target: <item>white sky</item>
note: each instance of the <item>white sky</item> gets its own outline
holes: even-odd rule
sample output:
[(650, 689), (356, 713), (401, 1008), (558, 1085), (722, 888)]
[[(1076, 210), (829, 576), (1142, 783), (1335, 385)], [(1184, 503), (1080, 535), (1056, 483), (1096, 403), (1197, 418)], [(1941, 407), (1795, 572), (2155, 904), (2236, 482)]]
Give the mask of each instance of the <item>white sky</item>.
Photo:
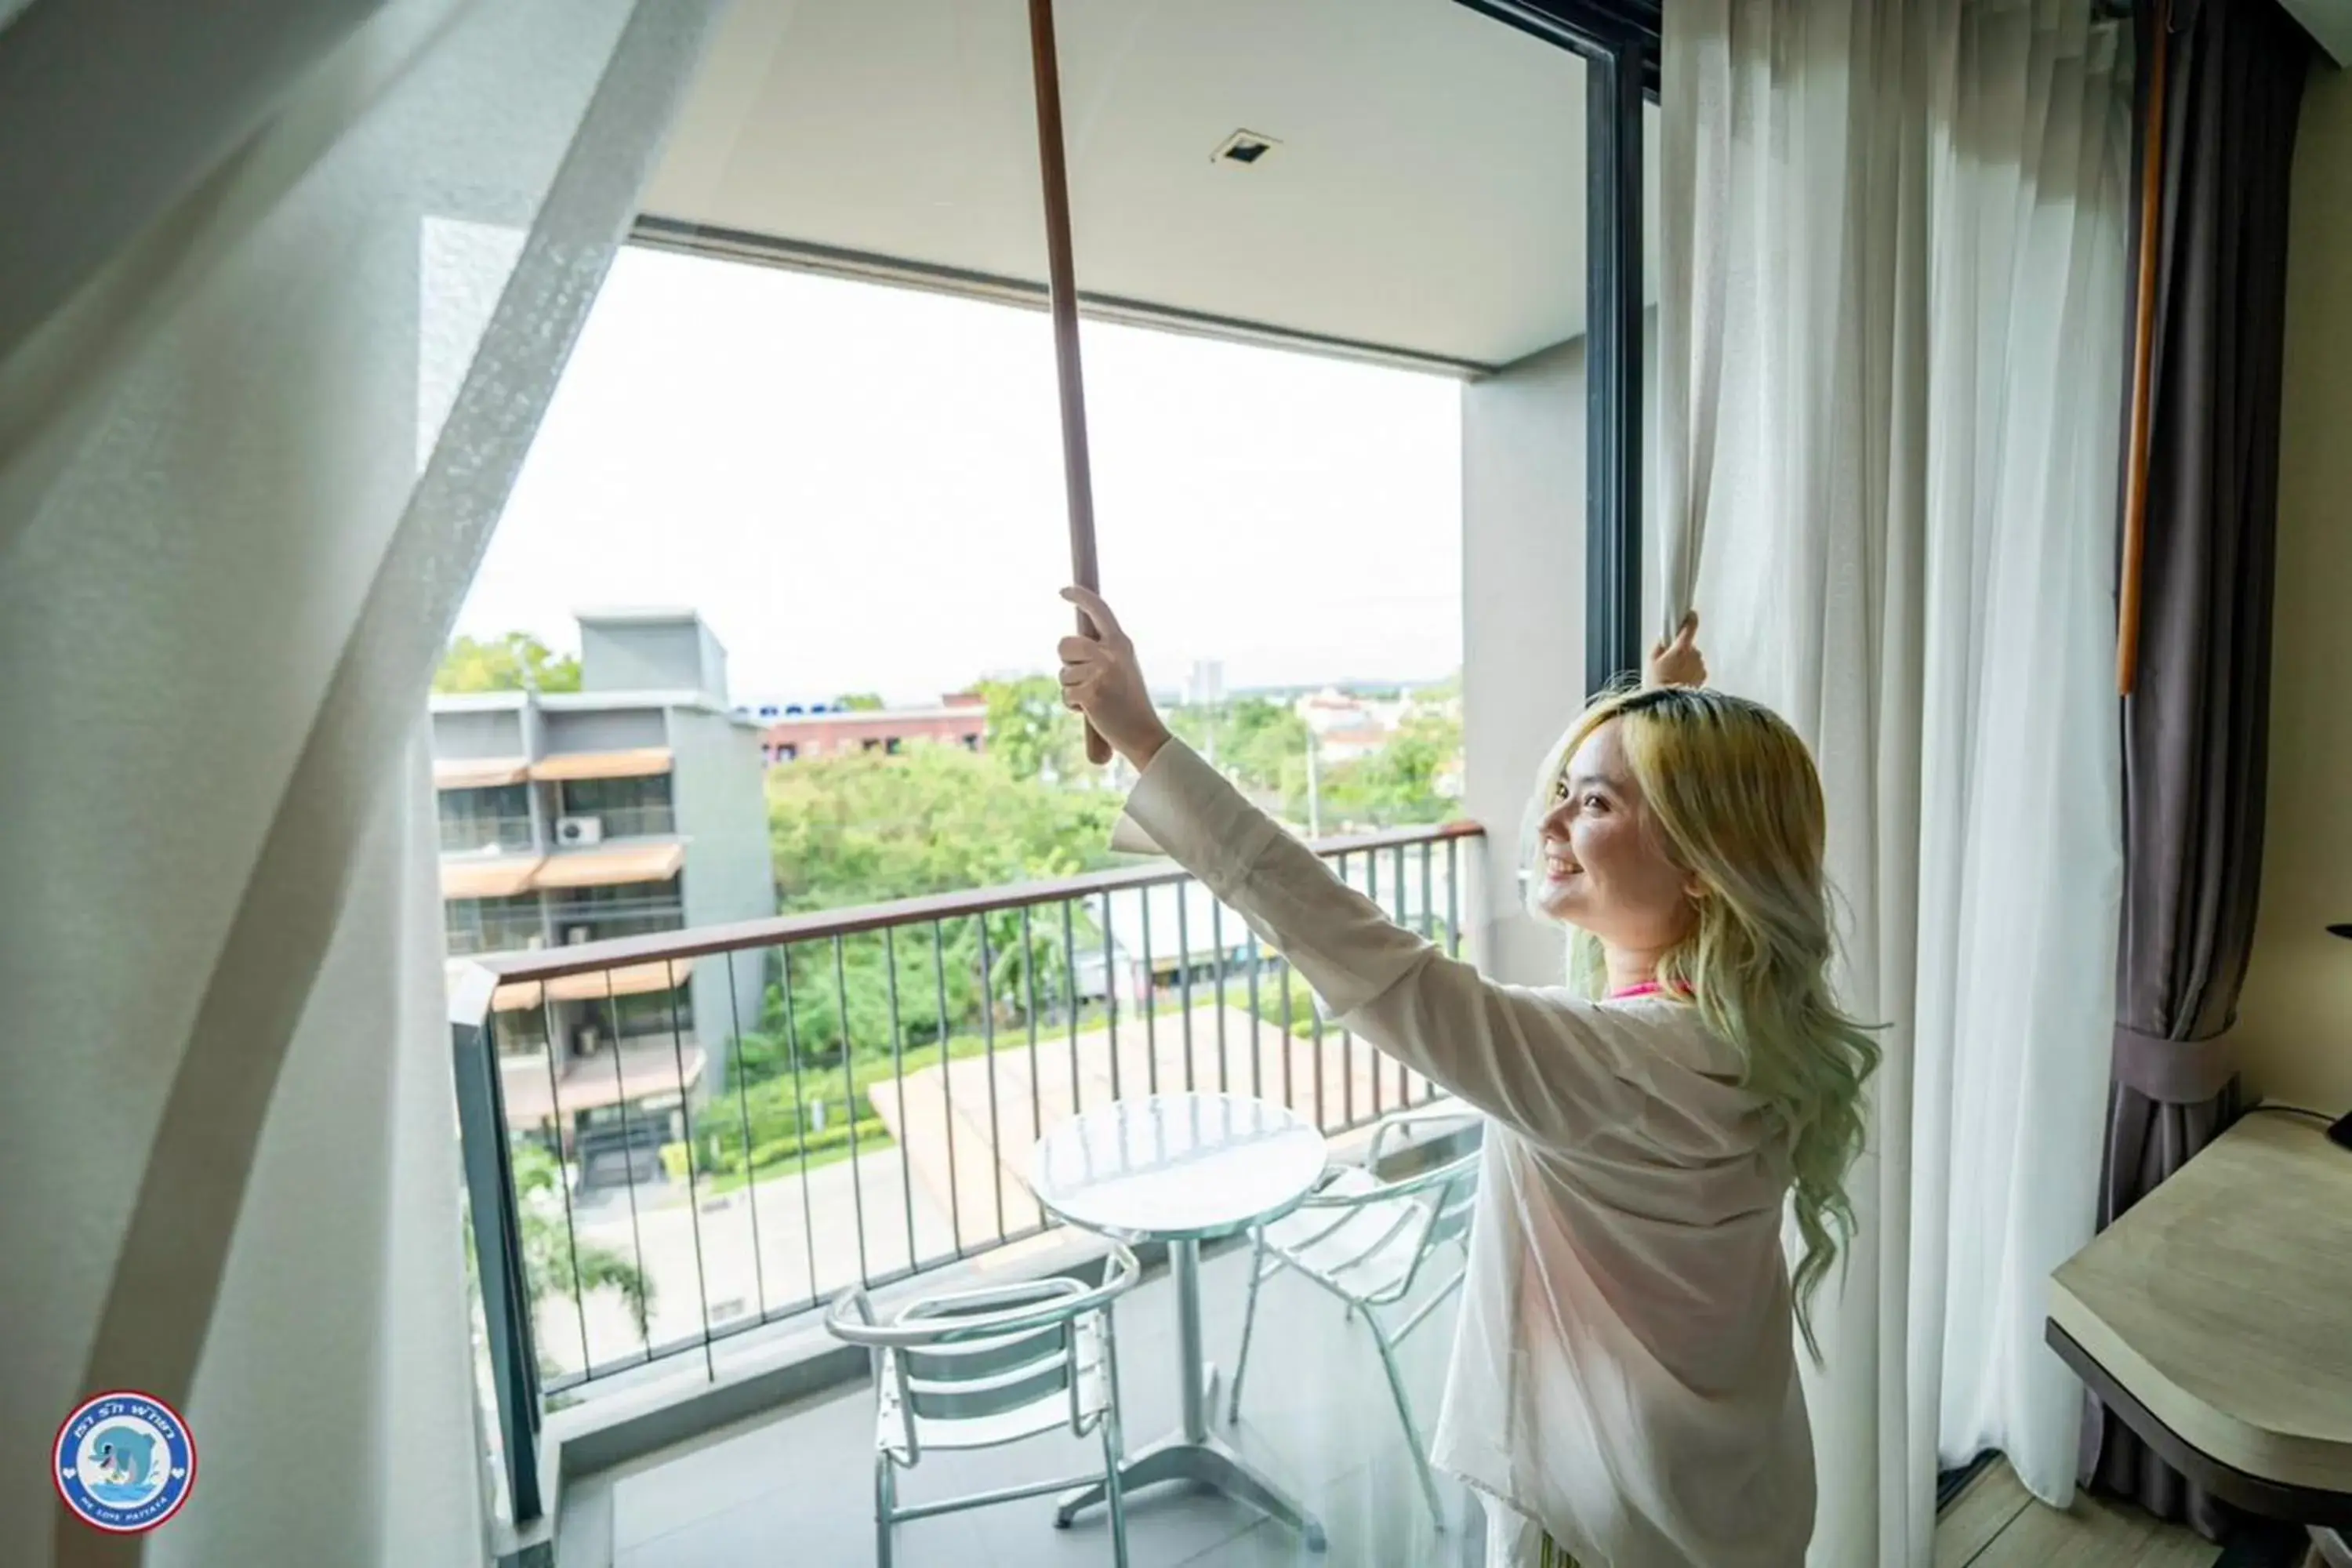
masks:
[[(560, 649), (577, 647), (572, 610), (632, 604), (695, 606), (729, 650), (733, 700), (877, 690), (894, 701), (926, 701), (986, 673), (1047, 669), (1067, 614), (1055, 596), (1069, 567), (1049, 321), (1043, 312), (625, 247), (594, 309), (462, 613), (458, 630), (478, 636), (529, 629)], [(1103, 583), (1159, 687), (1179, 686), (1194, 658), (1223, 658), (1228, 686), (1441, 678), (1458, 667), (1461, 647), (1459, 385), (1446, 379), (1092, 322), (1083, 336)]]

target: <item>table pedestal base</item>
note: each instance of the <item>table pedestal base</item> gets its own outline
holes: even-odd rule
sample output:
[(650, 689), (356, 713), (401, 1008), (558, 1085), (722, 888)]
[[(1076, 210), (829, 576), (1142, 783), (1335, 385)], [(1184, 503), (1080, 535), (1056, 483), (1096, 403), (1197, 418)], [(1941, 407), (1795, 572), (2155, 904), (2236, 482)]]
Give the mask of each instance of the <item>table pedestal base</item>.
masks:
[[(1236, 1451), (1213, 1436), (1195, 1442), (1175, 1434), (1134, 1454), (1119, 1468), (1122, 1492), (1163, 1483), (1183, 1482), (1211, 1489), (1246, 1503), (1299, 1531), (1308, 1549), (1320, 1552), (1327, 1546), (1324, 1529), (1301, 1503), (1248, 1464)], [(1079, 1510), (1105, 1501), (1104, 1484), (1097, 1481), (1061, 1496), (1055, 1521), (1058, 1528), (1068, 1528)]]
[[(1301, 1504), (1207, 1429), (1207, 1410), (1213, 1403), (1218, 1372), (1203, 1359), (1199, 1295), (1199, 1241), (1180, 1238), (1168, 1244), (1178, 1301), (1179, 1350), (1182, 1417), (1181, 1430), (1127, 1457), (1118, 1468), (1122, 1493), (1142, 1487), (1179, 1481), (1212, 1489), (1248, 1504), (1297, 1530), (1311, 1551), (1326, 1547), (1325, 1529)], [(1079, 1510), (1106, 1501), (1104, 1483), (1095, 1482), (1064, 1494), (1058, 1500), (1055, 1526), (1067, 1529)]]

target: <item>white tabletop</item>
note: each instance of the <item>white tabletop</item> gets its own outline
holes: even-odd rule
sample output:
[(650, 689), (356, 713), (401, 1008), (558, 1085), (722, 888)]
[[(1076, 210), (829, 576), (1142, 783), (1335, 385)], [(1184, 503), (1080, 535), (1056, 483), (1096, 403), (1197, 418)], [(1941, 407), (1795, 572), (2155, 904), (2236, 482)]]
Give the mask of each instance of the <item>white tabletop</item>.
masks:
[(1039, 1142), (1034, 1152), (1032, 1188), (1040, 1205), (1069, 1224), (1122, 1241), (1206, 1240), (1232, 1235), (1289, 1212), (1312, 1190), (1327, 1163), (1326, 1142), (1315, 1127), (1283, 1106), (1238, 1095), (1172, 1094), (1124, 1099), (1072, 1118)]

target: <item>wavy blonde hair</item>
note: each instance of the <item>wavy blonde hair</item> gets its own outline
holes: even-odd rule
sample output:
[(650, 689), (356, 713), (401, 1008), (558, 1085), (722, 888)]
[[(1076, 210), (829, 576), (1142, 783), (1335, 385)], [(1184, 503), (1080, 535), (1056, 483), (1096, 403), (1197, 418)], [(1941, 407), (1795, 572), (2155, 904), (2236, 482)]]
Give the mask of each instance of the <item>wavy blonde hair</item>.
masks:
[[(1735, 1047), (1744, 1064), (1744, 1085), (1760, 1099), (1776, 1141), (1786, 1152), (1796, 1220), (1804, 1248), (1792, 1278), (1797, 1319), (1810, 1353), (1820, 1360), (1809, 1304), (1856, 1228), (1844, 1177), (1864, 1143), (1863, 1090), (1881, 1055), (1868, 1030), (1837, 1005), (1828, 977), (1834, 949), (1832, 898), (1824, 874), (1825, 808), (1818, 774), (1804, 742), (1780, 717), (1760, 704), (1713, 689), (1664, 687), (1609, 694), (1591, 705), (1548, 757), (1526, 834), (1530, 853), (1561, 771), (1584, 740), (1611, 721), (1666, 854), (1698, 884), (1693, 929), (1658, 964), (1660, 984), (1687, 994), (1710, 1029)], [(1580, 930), (1570, 948), (1570, 984), (1597, 998), (1606, 986), (1601, 942)]]

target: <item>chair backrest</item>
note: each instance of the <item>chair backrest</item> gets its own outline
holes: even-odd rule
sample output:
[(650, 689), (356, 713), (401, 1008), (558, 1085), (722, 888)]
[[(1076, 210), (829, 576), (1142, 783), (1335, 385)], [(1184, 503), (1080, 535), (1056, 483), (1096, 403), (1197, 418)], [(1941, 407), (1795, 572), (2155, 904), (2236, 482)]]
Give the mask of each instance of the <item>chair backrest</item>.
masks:
[[(887, 1377), (906, 1415), (909, 1461), (916, 1458), (916, 1421), (976, 1423), (1030, 1407), (1059, 1393), (1068, 1394), (1072, 1432), (1083, 1433), (1086, 1415), (1082, 1396), (1081, 1325), (1107, 1312), (1109, 1302), (1139, 1280), (1140, 1268), (1130, 1251), (1119, 1247), (1106, 1260), (1103, 1281), (1090, 1288), (1078, 1279), (1057, 1278), (925, 1297), (905, 1306), (887, 1323), (877, 1321), (866, 1291), (845, 1292), (828, 1314), (826, 1327), (839, 1338), (874, 1350), (877, 1380)], [(1101, 1320), (1106, 1355), (1109, 1353), (1108, 1315)]]
[(1465, 1237), (1472, 1223), (1479, 1181), (1479, 1155), (1475, 1152), (1444, 1166), (1440, 1173), (1445, 1178), (1428, 1190), (1426, 1198), (1433, 1215), (1426, 1239), (1427, 1246)]
[(1410, 1198), (1424, 1214), (1413, 1262), (1400, 1293), (1409, 1292), (1431, 1252), (1443, 1243), (1464, 1238), (1471, 1224), (1478, 1188), (1481, 1153), (1474, 1150), (1429, 1171), (1387, 1185), (1381, 1196)]
[[(1461, 1237), (1469, 1226), (1476, 1194), (1480, 1153), (1475, 1150), (1433, 1169), (1399, 1179), (1345, 1188), (1332, 1187), (1310, 1196), (1298, 1212), (1324, 1215), (1328, 1222), (1290, 1244), (1318, 1251), (1313, 1268), (1344, 1289), (1363, 1289), (1366, 1301), (1385, 1302), (1409, 1296), (1429, 1255), (1441, 1242)], [(1402, 1273), (1392, 1270), (1399, 1244), (1412, 1249)], [(1352, 1283), (1378, 1279), (1379, 1286)]]

